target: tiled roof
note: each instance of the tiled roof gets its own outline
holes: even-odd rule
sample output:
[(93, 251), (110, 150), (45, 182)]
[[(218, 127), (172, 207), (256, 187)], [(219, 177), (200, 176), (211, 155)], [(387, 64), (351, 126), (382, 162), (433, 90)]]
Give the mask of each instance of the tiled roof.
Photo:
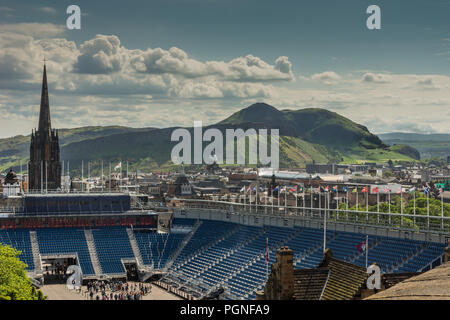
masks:
[(385, 287), (385, 289), (387, 289), (401, 282), (414, 276), (416, 276), (420, 274), (419, 272), (411, 272), (407, 273), (397, 273), (383, 274), (381, 279)]
[(364, 284), (368, 276), (366, 272), (365, 268), (351, 264), (347, 262), (335, 259), (332, 255), (331, 250), (327, 249), (323, 261), (319, 264), (318, 268), (330, 268), (330, 274), (326, 286), (322, 295), (321, 300), (348, 300), (352, 299), (357, 295)]
[(386, 290), (380, 292), (367, 298), (371, 300), (431, 300), (441, 299), (450, 300), (450, 262), (448, 262), (436, 268), (414, 277), (409, 278)]
[(294, 300), (319, 300), (322, 294), (324, 288), (327, 282), (330, 270), (329, 268), (318, 268), (314, 269), (298, 269), (294, 270)]

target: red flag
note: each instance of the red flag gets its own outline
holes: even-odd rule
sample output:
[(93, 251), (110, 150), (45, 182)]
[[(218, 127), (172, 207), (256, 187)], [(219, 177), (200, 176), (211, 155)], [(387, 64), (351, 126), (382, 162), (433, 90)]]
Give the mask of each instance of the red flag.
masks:
[(268, 242), (268, 238), (266, 238), (266, 253), (265, 258), (267, 265), (269, 262), (269, 249)]
[(368, 190), (367, 186), (363, 188), (361, 192), (364, 193), (366, 193)]
[(362, 252), (365, 251), (366, 247), (366, 241), (362, 241), (364, 242), (359, 243), (357, 246), (358, 251)]
[(372, 193), (378, 193), (379, 191), (379, 187), (375, 187), (372, 189)]

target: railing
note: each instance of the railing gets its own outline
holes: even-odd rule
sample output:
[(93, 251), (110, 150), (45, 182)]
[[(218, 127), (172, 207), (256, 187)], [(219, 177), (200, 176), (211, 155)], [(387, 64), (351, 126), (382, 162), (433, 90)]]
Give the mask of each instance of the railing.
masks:
[(219, 210), (231, 213), (250, 214), (263, 217), (265, 216), (269, 217), (273, 216), (290, 218), (294, 217), (323, 222), (325, 213), (327, 217), (327, 221), (332, 222), (366, 226), (374, 226), (406, 231), (445, 234), (450, 234), (450, 217), (443, 216), (410, 214), (404, 213), (384, 212), (322, 208), (301, 207), (269, 205), (258, 204), (256, 207), (253, 203), (250, 213), (249, 204), (238, 203), (223, 201), (218, 201), (195, 199), (183, 199), (184, 205), (183, 209), (192, 209)]
[(22, 191), (21, 194), (39, 194), (43, 195), (48, 194), (126, 194), (135, 193), (127, 190), (109, 190), (107, 189), (103, 190), (99, 190), (95, 189), (94, 191), (82, 190), (84, 191), (78, 190), (32, 190)]

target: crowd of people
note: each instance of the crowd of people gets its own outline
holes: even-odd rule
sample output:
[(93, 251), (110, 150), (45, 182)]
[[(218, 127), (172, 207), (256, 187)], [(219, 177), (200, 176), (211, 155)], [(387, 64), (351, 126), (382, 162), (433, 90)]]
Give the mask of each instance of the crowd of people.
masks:
[(151, 293), (151, 284), (122, 282), (117, 280), (113, 281), (101, 280), (92, 280), (87, 283), (87, 295), (90, 300), (140, 300), (147, 294)]

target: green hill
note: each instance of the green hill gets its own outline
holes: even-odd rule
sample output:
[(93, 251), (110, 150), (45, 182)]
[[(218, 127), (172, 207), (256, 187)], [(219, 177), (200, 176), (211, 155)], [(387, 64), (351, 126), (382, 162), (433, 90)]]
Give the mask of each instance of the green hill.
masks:
[(441, 158), (445, 158), (450, 155), (450, 134), (428, 134), (406, 133), (397, 132), (393, 133), (387, 133), (379, 135), (382, 140), (386, 143), (390, 145), (400, 144), (401, 145), (407, 145), (415, 149), (420, 153), (420, 157), (424, 159), (437, 157)]
[[(364, 127), (338, 114), (324, 109), (312, 108), (297, 110), (280, 110), (263, 103), (258, 103), (233, 114), (224, 120), (203, 129), (216, 128), (223, 132), (227, 129), (280, 129), (280, 168), (298, 168), (314, 161), (318, 163), (337, 162), (354, 162), (369, 161), (373, 162), (400, 161), (412, 161), (416, 155), (413, 148), (389, 147)], [(69, 160), (71, 172), (79, 173), (82, 160), (91, 162), (91, 171), (94, 175), (99, 172), (102, 159), (104, 163), (104, 170), (109, 170), (109, 162), (128, 161), (131, 169), (150, 170), (161, 168), (170, 168), (174, 166), (170, 159), (171, 150), (178, 142), (170, 142), (170, 135), (175, 128), (144, 128), (138, 129), (116, 126), (108, 127), (87, 127), (59, 130), (62, 160)], [(18, 136), (0, 140), (0, 169), (5, 170), (13, 166), (17, 171), (20, 160), (25, 165), (29, 150), (30, 136)], [(204, 142), (204, 147), (210, 142)], [(192, 132), (193, 128), (186, 128)]]

